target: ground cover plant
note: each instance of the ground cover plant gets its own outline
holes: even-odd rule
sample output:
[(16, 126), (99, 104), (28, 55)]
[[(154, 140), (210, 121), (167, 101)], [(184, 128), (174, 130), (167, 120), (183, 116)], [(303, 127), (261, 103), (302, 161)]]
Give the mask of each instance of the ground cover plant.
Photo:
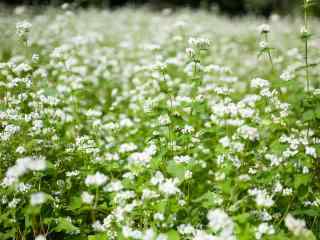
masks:
[(15, 14), (1, 13), (0, 74), (0, 239), (35, 240), (107, 240), (111, 239), (182, 240), (318, 239), (320, 235), (320, 158), (320, 125), (319, 36), (318, 20), (310, 18), (308, 14), (313, 2), (304, 1), (304, 18), (283, 18), (275, 15), (268, 19), (245, 17), (232, 19), (206, 12), (189, 10), (154, 12), (146, 9), (96, 10), (74, 10), (63, 4), (63, 9), (49, 9), (44, 12), (31, 13), (32, 9), (17, 8)]

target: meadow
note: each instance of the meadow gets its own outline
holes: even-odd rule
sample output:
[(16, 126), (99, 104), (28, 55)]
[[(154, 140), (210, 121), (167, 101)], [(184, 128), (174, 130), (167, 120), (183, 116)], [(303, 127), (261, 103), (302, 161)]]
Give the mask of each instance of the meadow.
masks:
[(320, 57), (319, 20), (309, 16), (308, 11), (312, 6), (305, 0), (304, 17), (282, 17), (274, 15), (267, 19), (250, 16), (232, 18), (201, 10), (165, 10), (157, 13), (145, 8), (123, 8), (115, 11), (92, 9), (50, 8), (41, 11), (19, 8), (14, 13), (0, 12), (0, 239), (5, 240), (252, 240), (311, 240), (320, 239), (320, 76), (319, 65)]

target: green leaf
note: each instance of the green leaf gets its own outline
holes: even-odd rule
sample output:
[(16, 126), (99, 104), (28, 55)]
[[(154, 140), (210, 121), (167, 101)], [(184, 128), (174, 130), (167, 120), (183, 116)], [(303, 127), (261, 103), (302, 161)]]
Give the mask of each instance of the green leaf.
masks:
[(100, 233), (101, 234), (92, 235), (88, 236), (88, 240), (108, 240), (107, 237), (107, 235), (106, 234)]
[(316, 208), (311, 208), (309, 209), (298, 210), (291, 212), (295, 215), (305, 216), (316, 217), (320, 216), (320, 209)]
[(57, 222), (57, 226), (53, 228), (53, 231), (59, 232), (63, 232), (70, 233), (78, 231), (78, 228), (71, 223), (67, 218), (58, 218)]
[(304, 121), (308, 121), (316, 119), (315, 118), (315, 114), (313, 110), (309, 110), (305, 112), (304, 112), (302, 117)]
[(172, 230), (168, 232), (167, 233), (168, 240), (180, 240), (180, 237), (178, 233), (176, 232), (178, 231)]
[(174, 161), (170, 161), (168, 164), (167, 169), (168, 172), (171, 176), (179, 178), (180, 180), (184, 180), (185, 174), (185, 173), (188, 169), (188, 168), (184, 163), (180, 164), (178, 164)]
[(301, 186), (306, 186), (308, 185), (310, 180), (310, 176), (309, 175), (305, 175), (301, 174), (299, 175), (297, 175), (295, 176), (294, 185), (296, 189), (300, 187)]
[(80, 197), (73, 197), (70, 204), (69, 203), (69, 207), (71, 210), (75, 210), (80, 208), (82, 204), (82, 201)]

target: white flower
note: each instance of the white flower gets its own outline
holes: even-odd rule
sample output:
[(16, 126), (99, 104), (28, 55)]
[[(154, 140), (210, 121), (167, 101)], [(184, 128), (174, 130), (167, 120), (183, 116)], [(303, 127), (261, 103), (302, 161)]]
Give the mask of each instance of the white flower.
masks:
[(264, 41), (260, 41), (259, 45), (261, 49), (265, 49), (268, 48), (268, 42)]
[(186, 48), (186, 55), (187, 53), (188, 57), (193, 58), (195, 55), (195, 50), (192, 48)]
[(42, 192), (37, 192), (39, 193), (33, 193), (30, 198), (30, 204), (33, 206), (39, 205), (43, 204), (46, 200), (47, 199), (46, 194)]
[(83, 192), (81, 195), (81, 198), (83, 202), (87, 204), (91, 204), (93, 202), (94, 196), (87, 192)]
[(244, 125), (239, 128), (238, 129), (237, 131), (240, 136), (245, 139), (248, 139), (252, 141), (259, 140), (259, 133), (257, 129), (246, 125)]
[(231, 142), (229, 137), (227, 136), (224, 137), (219, 140), (219, 143), (224, 147), (229, 147)]
[(305, 150), (306, 154), (315, 158), (317, 157), (316, 149), (313, 147), (306, 147)]
[(186, 170), (184, 175), (184, 179), (187, 180), (191, 179), (193, 174), (192, 171), (188, 170)]
[(270, 25), (266, 24), (262, 24), (258, 27), (258, 31), (261, 33), (269, 33), (270, 31)]
[(261, 223), (258, 227), (255, 234), (257, 240), (258, 239), (262, 239), (263, 235), (271, 235), (275, 233), (275, 231), (273, 227), (274, 226), (272, 226), (267, 223)]
[(43, 235), (39, 235), (35, 237), (35, 240), (46, 240), (46, 237)]
[(167, 115), (162, 115), (158, 117), (159, 124), (162, 126), (167, 125), (171, 123), (170, 117)]
[(304, 220), (296, 219), (290, 214), (286, 216), (285, 220), (285, 224), (288, 229), (296, 236), (299, 236), (305, 234), (307, 230), (306, 228), (306, 224)]
[(164, 181), (164, 177), (162, 173), (159, 171), (157, 171), (153, 177), (152, 177), (150, 181), (152, 185), (157, 185), (163, 182)]
[(285, 81), (288, 81), (293, 79), (294, 77), (294, 75), (289, 71), (287, 70), (283, 72), (280, 76), (281, 79)]
[(103, 225), (100, 221), (96, 221), (92, 224), (92, 229), (93, 227), (94, 231), (99, 232), (103, 232), (107, 230), (104, 225), (104, 223)]
[(91, 185), (100, 186), (106, 183), (108, 179), (108, 177), (103, 174), (99, 172), (95, 172), (97, 173), (93, 175), (88, 175), (85, 180), (85, 184), (88, 186), (93, 186)]
[(261, 78), (255, 78), (251, 80), (251, 87), (254, 88), (262, 88), (269, 87), (270, 85), (269, 81)]
[(272, 198), (272, 196), (269, 196), (266, 190), (255, 189), (251, 189), (250, 191), (249, 189), (249, 195), (254, 196), (255, 196), (255, 200), (257, 205), (261, 207), (269, 207), (273, 206), (274, 202)]
[(29, 32), (31, 27), (32, 27), (32, 24), (31, 23), (26, 21), (21, 21), (23, 22), (18, 22), (16, 25), (16, 32), (19, 37), (23, 37), (25, 34)]
[(207, 216), (209, 223), (208, 225), (213, 231), (218, 232), (219, 232), (219, 236), (224, 237), (229, 237), (233, 236), (234, 224), (231, 218), (221, 209), (216, 209), (214, 210), (210, 210)]
[(205, 231), (201, 230), (196, 230), (194, 234), (193, 240), (216, 240), (218, 239), (214, 236), (207, 234)]
[(161, 213), (155, 213), (154, 215), (154, 219), (159, 221), (163, 221), (165, 219), (163, 214)]
[(178, 232), (183, 235), (187, 235), (191, 234), (195, 232), (195, 228), (190, 224), (182, 224), (178, 226)]
[(167, 179), (162, 183), (160, 183), (159, 187), (159, 191), (163, 192), (166, 195), (171, 196), (169, 195), (174, 195), (180, 192), (180, 189), (176, 186), (178, 182), (178, 180), (176, 179)]
[(176, 156), (174, 157), (174, 161), (177, 163), (190, 163), (191, 159), (192, 160), (190, 156), (186, 155), (182, 156)]

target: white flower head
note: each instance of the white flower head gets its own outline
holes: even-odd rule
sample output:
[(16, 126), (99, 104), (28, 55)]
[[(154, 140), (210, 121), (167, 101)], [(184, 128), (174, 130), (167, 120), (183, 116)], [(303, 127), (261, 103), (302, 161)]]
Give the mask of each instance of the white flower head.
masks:
[(91, 204), (93, 202), (94, 196), (87, 192), (83, 192), (81, 195), (81, 198), (83, 202), (87, 204)]
[(38, 193), (33, 193), (30, 198), (30, 204), (33, 206), (40, 205), (44, 203), (47, 199), (47, 197), (45, 193), (41, 192), (36, 192)]
[(270, 31), (270, 25), (268, 24), (262, 24), (258, 27), (258, 31), (262, 34), (263, 33), (269, 33)]
[(46, 237), (43, 235), (39, 235), (35, 237), (35, 240), (46, 240)]
[(29, 22), (24, 20), (25, 21), (19, 22), (16, 24), (16, 32), (19, 37), (24, 37), (30, 30), (32, 26), (33, 25)]
[(305, 234), (307, 230), (306, 228), (306, 224), (304, 220), (296, 219), (290, 214), (286, 216), (285, 220), (285, 224), (288, 229), (296, 236), (299, 236)]
[(85, 180), (85, 184), (88, 186), (94, 186), (92, 185), (99, 186), (100, 186), (106, 183), (108, 179), (108, 177), (103, 174), (99, 172), (97, 172), (93, 175), (88, 175)]

